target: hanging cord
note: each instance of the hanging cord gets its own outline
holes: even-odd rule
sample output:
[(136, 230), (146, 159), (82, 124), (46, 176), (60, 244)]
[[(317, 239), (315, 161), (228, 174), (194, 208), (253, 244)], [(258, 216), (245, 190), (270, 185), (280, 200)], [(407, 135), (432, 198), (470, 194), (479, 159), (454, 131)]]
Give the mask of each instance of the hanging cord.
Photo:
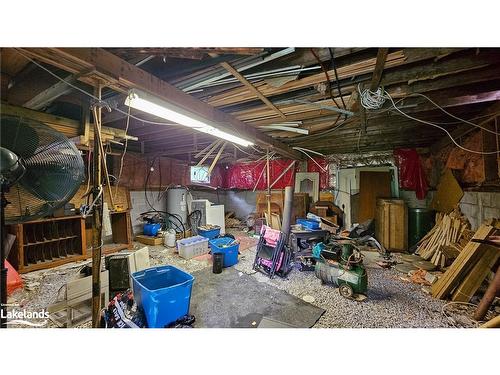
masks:
[[(104, 104), (109, 108), (111, 108), (108, 103), (104, 100), (100, 99), (81, 88), (67, 81), (42, 65), (35, 60), (23, 53), (21, 49), (16, 48), (17, 52), (35, 65), (37, 66), (51, 75), (55, 78), (87, 96), (93, 99), (100, 104)], [(173, 126), (179, 126), (181, 125), (171, 123), (150, 121), (141, 118), (133, 115), (129, 117), (148, 124), (158, 125)], [(112, 109), (127, 116), (128, 113), (116, 107)]]
[[(328, 89), (329, 93), (331, 99), (338, 108), (340, 108), (340, 107), (334, 97), (332, 91), (330, 78), (326, 68), (325, 68), (323, 63), (320, 59), (319, 57), (314, 50), (314, 49), (310, 48), (312, 54), (313, 54), (317, 61), (320, 65), (325, 75), (327, 82)], [(336, 120), (332, 123), (332, 126), (335, 126), (338, 122), (342, 115), (342, 114), (338, 113)]]
[(443, 127), (428, 121), (416, 118), (405, 113), (398, 108), (396, 106), (392, 98), (389, 93), (385, 92), (387, 97), (391, 102), (393, 107), (400, 113), (404, 116), (408, 118), (437, 128), (441, 130), (446, 133), (453, 143), (459, 148), (467, 152), (483, 155), (488, 155), (497, 154), (498, 151), (485, 152), (481, 151), (472, 150), (462, 146), (456, 141), (448, 130)]
[(329, 172), (326, 170), (328, 169), (323, 168), (320, 164), (316, 162), (313, 157), (310, 156), (307, 151), (312, 152), (319, 155), (324, 156), (323, 154), (316, 152), (312, 150), (305, 149), (298, 147), (291, 147), (294, 149), (304, 154), (316, 164), (320, 169), (322, 171), (325, 173)]
[(121, 156), (120, 163), (120, 167), (118, 177), (116, 180), (115, 193), (115, 200), (117, 199), (118, 191), (119, 184), (122, 173), (125, 154), (126, 154), (128, 145), (128, 139), (127, 135), (129, 127), (130, 115), (131, 108), (129, 104), (128, 108), (126, 125), (125, 132), (125, 143), (123, 152)]
[[(334, 51), (332, 48), (328, 48), (330, 54), (331, 62), (334, 72), (335, 76), (338, 93), (339, 95), (344, 109), (347, 110), (347, 108), (342, 95), (341, 88), (338, 76), (335, 60), (334, 55)], [(345, 115), (345, 119), (347, 119), (347, 115)]]
[(426, 99), (440, 110), (451, 117), (459, 121), (470, 125), (478, 128), (495, 135), (500, 135), (497, 131), (491, 130), (480, 125), (471, 122), (467, 120), (454, 115), (451, 113), (447, 111), (432, 100), (432, 99), (425, 95), (420, 93), (412, 93), (405, 97), (418, 96), (420, 96)]
[(90, 189), (90, 184), (91, 178), (90, 173), (91, 175), (91, 151), (89, 146), (89, 149), (87, 153), (88, 154), (87, 161), (87, 186), (85, 192), (82, 196), (82, 198), (87, 195)]

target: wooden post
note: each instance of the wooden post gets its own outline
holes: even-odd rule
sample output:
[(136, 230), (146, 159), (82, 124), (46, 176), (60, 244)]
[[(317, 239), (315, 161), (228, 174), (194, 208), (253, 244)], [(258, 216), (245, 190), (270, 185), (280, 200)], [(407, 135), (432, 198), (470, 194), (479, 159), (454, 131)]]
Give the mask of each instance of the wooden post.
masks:
[(492, 303), (496, 297), (499, 293), (500, 289), (500, 267), (498, 267), (494, 278), (487, 289), (483, 297), (480, 302), (474, 315), (474, 319), (477, 321), (484, 319)]
[(267, 192), (266, 196), (267, 200), (267, 207), (268, 217), (269, 223), (265, 223), (269, 226), (271, 226), (271, 197), (270, 176), (270, 163), (269, 148), (267, 148), (266, 159), (266, 167), (267, 187)]
[[(103, 201), (102, 180), (101, 168), (102, 164), (101, 159), (103, 157), (99, 143), (100, 135), (101, 107), (97, 107), (94, 114), (94, 128), (93, 179), (93, 198), (94, 204), (93, 209), (92, 232), (92, 328), (99, 328), (100, 320), (100, 305), (101, 295), (100, 280), (101, 258), (102, 224)], [(101, 100), (102, 85), (98, 82), (93, 94)]]

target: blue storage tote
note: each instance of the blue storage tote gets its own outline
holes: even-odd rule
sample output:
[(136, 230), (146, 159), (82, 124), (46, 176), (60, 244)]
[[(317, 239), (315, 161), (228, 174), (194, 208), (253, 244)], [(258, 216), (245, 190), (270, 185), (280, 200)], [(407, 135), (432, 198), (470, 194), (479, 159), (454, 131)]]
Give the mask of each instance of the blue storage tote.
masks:
[(219, 227), (214, 229), (208, 230), (204, 230), (200, 228), (198, 228), (198, 234), (202, 236), (209, 239), (213, 239), (217, 238), (220, 234), (220, 232), (221, 228)]
[(226, 247), (222, 247), (236, 240), (232, 239), (234, 238), (226, 237), (214, 239), (209, 241), (209, 243), (212, 253), (224, 253), (223, 267), (229, 267), (234, 265), (238, 263), (239, 243), (231, 246)]
[(190, 300), (191, 296), (192, 286), (194, 280), (193, 276), (175, 267), (167, 265), (149, 268), (132, 274), (134, 297), (138, 306), (144, 310), (147, 323), (149, 328), (162, 328), (189, 313)]
[(298, 219), (297, 218), (296, 223), (301, 225), (307, 229), (310, 230), (319, 230), (320, 228), (320, 223), (316, 221), (307, 219)]

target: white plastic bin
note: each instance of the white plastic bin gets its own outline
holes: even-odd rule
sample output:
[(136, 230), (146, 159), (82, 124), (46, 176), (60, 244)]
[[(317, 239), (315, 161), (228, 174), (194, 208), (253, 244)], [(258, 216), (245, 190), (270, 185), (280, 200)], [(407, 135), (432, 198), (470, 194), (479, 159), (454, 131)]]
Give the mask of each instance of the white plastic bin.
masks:
[(208, 240), (209, 239), (202, 236), (195, 236), (183, 239), (177, 241), (177, 248), (180, 256), (185, 259), (188, 259), (208, 253), (209, 249)]

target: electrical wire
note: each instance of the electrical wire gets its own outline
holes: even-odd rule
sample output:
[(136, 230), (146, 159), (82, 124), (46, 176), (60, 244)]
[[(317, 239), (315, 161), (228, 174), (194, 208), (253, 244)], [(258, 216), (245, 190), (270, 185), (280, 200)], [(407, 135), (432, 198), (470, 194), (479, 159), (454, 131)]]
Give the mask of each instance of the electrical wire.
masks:
[(88, 156), (87, 157), (87, 186), (85, 192), (82, 196), (83, 198), (89, 192), (90, 188), (90, 184), (91, 178), (90, 173), (91, 175), (91, 151), (90, 148), (87, 152)]
[[(303, 151), (308, 149), (304, 149), (297, 147), (293, 147), (293, 149), (295, 149), (298, 151), (303, 153), (304, 154), (316, 164), (320, 169), (321, 170), (326, 173), (329, 172), (324, 168), (323, 168), (320, 164), (316, 162), (313, 157), (312, 157), (305, 151)], [(311, 150), (307, 150), (312, 152), (317, 153)]]
[[(334, 55), (334, 51), (332, 48), (328, 48), (330, 54), (331, 62), (334, 72), (335, 76), (338, 93), (340, 97), (341, 101), (343, 105), (344, 110), (347, 110), (347, 108), (342, 95), (341, 88), (338, 76), (335, 60)], [(347, 119), (347, 115), (345, 115), (346, 120)]]
[(386, 100), (386, 98), (384, 95), (384, 91), (383, 87), (379, 87), (375, 92), (368, 89), (361, 90), (359, 82), (357, 87), (359, 92), (361, 105), (366, 109), (374, 110), (379, 109), (382, 107)]
[(487, 132), (491, 133), (495, 135), (500, 135), (500, 133), (497, 132), (489, 129), (477, 124), (471, 122), (454, 115), (446, 110), (435, 102), (432, 99), (425, 95), (420, 93), (413, 93), (408, 95), (405, 97), (418, 96), (423, 97), (435, 106), (444, 113), (457, 120), (481, 129)]
[(129, 127), (130, 114), (131, 108), (129, 104), (128, 109), (128, 111), (126, 124), (125, 133), (125, 143), (123, 152), (120, 159), (120, 167), (118, 177), (116, 181), (115, 191), (115, 195), (114, 199), (116, 200), (118, 193), (118, 189), (120, 180), (122, 173), (125, 154), (126, 154), (128, 145), (128, 139), (127, 134)]
[[(40, 64), (30, 57), (23, 53), (21, 49), (16, 48), (16, 51), (21, 55), (34, 64), (51, 75), (55, 78), (71, 87), (96, 101), (100, 104), (104, 104), (110, 108), (112, 107), (104, 100), (100, 99), (92, 94), (81, 88), (67, 81), (61, 77), (54, 73), (49, 69)], [(156, 125), (176, 126), (180, 126), (180, 125), (172, 123), (161, 122), (149, 121), (133, 115), (130, 115), (130, 118), (146, 123)], [(116, 107), (111, 108), (112, 109), (127, 116), (127, 112), (120, 109)]]
[(416, 118), (405, 113), (398, 108), (396, 106), (390, 94), (386, 92), (387, 97), (391, 102), (393, 107), (404, 116), (408, 118), (437, 128), (441, 130), (446, 133), (453, 143), (459, 148), (467, 152), (483, 155), (489, 155), (496, 154), (499, 152), (497, 151), (486, 152), (480, 151), (472, 150), (462, 146), (455, 140), (449, 131), (445, 128), (441, 126), (428, 121)]

